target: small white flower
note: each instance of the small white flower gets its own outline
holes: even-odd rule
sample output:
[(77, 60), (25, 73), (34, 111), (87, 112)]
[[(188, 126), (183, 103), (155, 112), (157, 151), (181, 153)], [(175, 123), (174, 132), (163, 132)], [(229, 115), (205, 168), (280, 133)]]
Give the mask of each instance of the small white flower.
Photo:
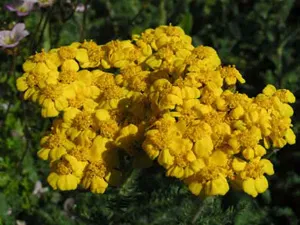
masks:
[(25, 31), (25, 24), (23, 23), (17, 23), (10, 32), (10, 30), (8, 30), (0, 31), (0, 47), (7, 48), (12, 48), (18, 45), (21, 40), (28, 35), (29, 35), (29, 33), (26, 29)]
[(48, 187), (43, 188), (42, 185), (41, 181), (38, 180), (35, 184), (35, 185), (34, 189), (32, 193), (33, 195), (37, 195), (39, 197), (44, 193), (48, 191), (49, 190)]

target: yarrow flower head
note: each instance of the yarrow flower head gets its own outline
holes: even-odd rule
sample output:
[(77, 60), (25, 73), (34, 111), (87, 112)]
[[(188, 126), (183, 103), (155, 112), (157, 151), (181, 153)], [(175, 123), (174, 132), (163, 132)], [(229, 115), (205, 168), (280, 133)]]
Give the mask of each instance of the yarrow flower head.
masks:
[(25, 24), (23, 23), (17, 23), (13, 28), (12, 30), (8, 30), (0, 31), (0, 47), (7, 48), (12, 48), (18, 45), (20, 41), (24, 38), (29, 35), (29, 33), (25, 28)]
[(6, 6), (7, 10), (11, 11), (12, 12), (16, 12), (18, 16), (26, 16), (33, 10), (34, 4), (38, 1), (36, 0), (16, 0), (11, 4), (7, 4)]
[(231, 187), (255, 197), (269, 187), (267, 176), (274, 175), (273, 164), (264, 156), (274, 148), (281, 148), (288, 144), (295, 144), (296, 137), (292, 129), (291, 117), (294, 109), (288, 104), (295, 102), (295, 97), (289, 90), (277, 89), (272, 85), (267, 85), (259, 95), (252, 97), (234, 91), (233, 86), (247, 82), (235, 66), (223, 66), (217, 52), (208, 46), (193, 47), (191, 38), (178, 26), (161, 26), (155, 29), (148, 29), (140, 35), (133, 35), (132, 40), (114, 41), (99, 45), (92, 41), (77, 42), (47, 52), (43, 51), (29, 57), (23, 65), (24, 74), (17, 79), (17, 89), (24, 93), (24, 99), (33, 101), (41, 106), (42, 117), (56, 117), (49, 132), (41, 140), (41, 148), (38, 152), (39, 157), (50, 162), (51, 171), (48, 177), (48, 182), (54, 189), (65, 190), (74, 190), (80, 186), (94, 193), (104, 193), (109, 186), (118, 186), (124, 178), (122, 161), (130, 161), (132, 165), (144, 168), (151, 165), (154, 159), (164, 168), (167, 176), (174, 177), (184, 182), (192, 193), (201, 197), (226, 194)]

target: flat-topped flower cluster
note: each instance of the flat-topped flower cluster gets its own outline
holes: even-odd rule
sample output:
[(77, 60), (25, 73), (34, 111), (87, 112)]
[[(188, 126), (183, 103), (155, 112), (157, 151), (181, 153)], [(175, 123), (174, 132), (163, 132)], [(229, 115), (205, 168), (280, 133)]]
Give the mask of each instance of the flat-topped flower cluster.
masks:
[(295, 144), (295, 135), (292, 129), (291, 118), (293, 110), (289, 103), (295, 102), (295, 97), (290, 91), (283, 89), (276, 90), (274, 86), (268, 85), (255, 97), (249, 97), (245, 94), (234, 91), (234, 85), (246, 82), (235, 66), (223, 66), (215, 50), (206, 46), (193, 47), (192, 40), (179, 26), (161, 26), (155, 29), (148, 29), (140, 35), (133, 35), (131, 40), (109, 42), (104, 45), (98, 45), (91, 40), (41, 52), (29, 57), (23, 65), (24, 73), (17, 81), (18, 90), (24, 92), (24, 99), (33, 101), (40, 105), (42, 117), (58, 117), (54, 120), (51, 130), (41, 141), (41, 148), (38, 152), (39, 157), (50, 162), (51, 172), (48, 177), (49, 184), (55, 189), (72, 190), (80, 186), (95, 193), (104, 193), (109, 184), (116, 185), (122, 176), (120, 168), (120, 155), (125, 154), (134, 159), (135, 164), (142, 166), (149, 166), (149, 159), (155, 160), (166, 169), (166, 176), (176, 177), (186, 183), (193, 194), (202, 196), (225, 195), (231, 187), (239, 189), (254, 197), (268, 189), (268, 182), (265, 176), (274, 174), (272, 163), (264, 157), (271, 148), (283, 148), (286, 144)]

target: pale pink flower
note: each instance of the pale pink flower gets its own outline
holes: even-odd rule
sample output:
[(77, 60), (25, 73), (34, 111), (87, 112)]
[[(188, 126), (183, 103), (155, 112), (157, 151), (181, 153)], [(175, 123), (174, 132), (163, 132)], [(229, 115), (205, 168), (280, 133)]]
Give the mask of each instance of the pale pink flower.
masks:
[(29, 33), (26, 29), (25, 31), (25, 24), (23, 23), (17, 23), (13, 28), (10, 32), (10, 30), (6, 30), (0, 31), (0, 47), (7, 48), (12, 48), (18, 45), (21, 40), (28, 35), (29, 35)]
[(7, 4), (6, 7), (9, 11), (16, 12), (18, 16), (27, 16), (33, 9), (34, 5), (36, 2), (36, 0), (18, 0), (16, 1), (15, 1), (11, 4)]

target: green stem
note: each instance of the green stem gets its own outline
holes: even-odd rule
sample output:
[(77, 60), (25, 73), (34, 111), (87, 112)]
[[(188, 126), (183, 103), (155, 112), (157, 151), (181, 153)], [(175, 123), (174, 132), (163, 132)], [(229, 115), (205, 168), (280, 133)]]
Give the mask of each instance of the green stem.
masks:
[[(24, 116), (24, 121), (23, 119), (24, 125), (24, 130), (23, 128), (24, 135), (26, 139), (26, 146), (21, 158), (18, 162), (16, 167), (18, 172), (19, 170), (21, 165), (31, 145), (29, 140), (31, 140), (30, 130), (29, 129), (27, 125), (26, 118), (25, 109), (25, 105), (23, 101), (22, 104), (22, 109)], [(14, 79), (14, 83), (16, 83), (17, 78), (15, 73), (16, 69), (16, 65), (18, 54), (18, 49), (16, 48), (13, 53), (12, 64), (9, 73), (9, 75), (13, 77)], [(7, 115), (9, 112), (8, 110)]]
[(113, 28), (114, 34), (112, 39), (116, 39), (119, 35), (119, 29), (118, 25), (115, 21), (114, 19), (115, 15), (115, 13), (111, 2), (109, 1), (111, 0), (107, 0), (106, 3), (106, 9), (107, 7), (109, 14), (108, 12), (109, 22), (110, 20)]
[(300, 28), (295, 30), (291, 33), (282, 41), (277, 49), (277, 54), (279, 63), (277, 65), (276, 74), (279, 80), (279, 86), (280, 88), (284, 88), (283, 85), (283, 80), (284, 76), (282, 76), (283, 70), (282, 60), (283, 52), (285, 47), (288, 43), (291, 40), (300, 32)]
[(199, 198), (200, 202), (199, 200), (199, 205), (198, 209), (192, 219), (191, 224), (196, 224), (196, 223), (198, 219), (201, 215), (201, 214), (204, 210), (204, 205), (211, 204), (213, 204), (215, 200), (215, 196), (209, 196), (202, 199)]
[(41, 13), (40, 19), (38, 24), (39, 25), (37, 25), (35, 30), (33, 34), (32, 35), (30, 43), (30, 49), (33, 49), (33, 47), (35, 43), (36, 34), (38, 33), (38, 29), (39, 30), (42, 23), (45, 17), (43, 16), (45, 15), (42, 11)]
[(16, 47), (13, 51), (13, 55), (11, 67), (9, 73), (9, 75), (15, 77), (13, 78), (17, 78), (15, 76), (16, 64), (17, 58), (18, 54), (17, 56), (18, 49)]
[(130, 25), (128, 26), (131, 26), (135, 24), (135, 22), (143, 12), (147, 9), (148, 5), (147, 3), (144, 3), (141, 8), (135, 16), (130, 20), (128, 24)]
[(165, 7), (165, 0), (161, 0), (159, 6), (159, 15), (160, 19), (159, 20), (159, 24), (166, 24), (167, 20), (167, 17)]
[(269, 159), (272, 155), (276, 154), (280, 149), (272, 149), (270, 153), (269, 151), (268, 155), (267, 153), (264, 158), (265, 158)]
[(203, 210), (203, 205), (201, 201), (199, 204), (199, 205), (198, 209), (192, 219), (191, 224), (195, 224), (201, 214)]
[(86, 25), (87, 13), (87, 9), (89, 2), (89, 0), (86, 0), (84, 6), (84, 10), (82, 20), (81, 30), (80, 37), (80, 41), (83, 42), (85, 37), (86, 31)]
[(26, 144), (24, 152), (23, 152), (21, 157), (17, 164), (16, 169), (17, 167), (17, 171), (20, 171), (21, 167), (22, 164), (31, 146), (31, 142), (29, 141), (33, 138), (32, 137), (30, 133), (31, 133), (29, 127), (27, 123), (27, 121), (26, 116), (27, 118), (26, 111), (25, 103), (26, 102), (22, 101), (21, 106), (22, 106), (23, 118), (23, 130), (26, 142)]
[(44, 33), (45, 30), (49, 19), (50, 19), (51, 14), (52, 10), (52, 9), (51, 7), (48, 11), (48, 12), (43, 25), (41, 30), (40, 35), (38, 39), (38, 41), (36, 45), (37, 47), (37, 49), (40, 45), (41, 44)]
[[(14, 79), (14, 83), (16, 80), (15, 72), (16, 68), (17, 54), (18, 49), (17, 51), (17, 49), (13, 49), (12, 62), (8, 75), (5, 81), (5, 83), (8, 79), (8, 77), (13, 77)], [(12, 101), (10, 101), (7, 108), (5, 114), (4, 119), (5, 121), (9, 113), (10, 109), (12, 105)]]

